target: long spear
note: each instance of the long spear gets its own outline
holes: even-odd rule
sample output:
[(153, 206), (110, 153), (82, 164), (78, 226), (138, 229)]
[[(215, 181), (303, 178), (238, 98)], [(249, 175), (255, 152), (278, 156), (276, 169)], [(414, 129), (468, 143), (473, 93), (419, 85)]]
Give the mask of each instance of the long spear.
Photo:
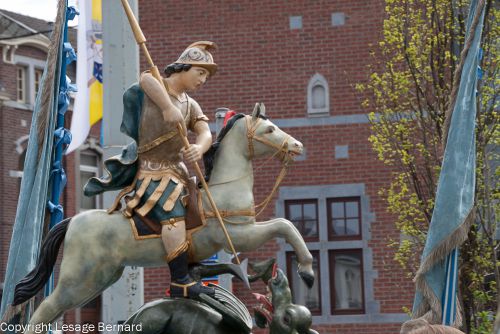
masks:
[[(135, 37), (135, 40), (142, 50), (151, 68), (151, 73), (160, 83), (165, 90), (166, 97), (171, 101), (163, 82), (158, 67), (154, 63), (145, 44), (146, 39), (127, 1), (128, 0), (121, 0), (123, 6)], [(241, 263), (234, 248), (232, 241), (229, 235), (222, 218), (208, 187), (198, 163), (194, 162), (195, 171), (205, 190), (210, 203), (224, 232), (226, 238), (238, 264), (241, 265)], [(184, 143), (184, 146), (187, 150), (190, 146), (189, 142), (182, 126), (179, 122), (177, 126), (179, 133)]]

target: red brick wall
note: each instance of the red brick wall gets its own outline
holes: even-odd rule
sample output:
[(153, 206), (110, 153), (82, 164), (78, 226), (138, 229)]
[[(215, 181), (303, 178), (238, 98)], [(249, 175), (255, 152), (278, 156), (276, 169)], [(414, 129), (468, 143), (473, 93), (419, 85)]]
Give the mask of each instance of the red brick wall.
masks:
[(20, 48), (16, 50), (16, 55), (29, 57), (32, 58), (45, 61), (47, 56), (46, 52), (34, 47), (20, 47)]
[[(272, 119), (307, 117), (307, 85), (313, 75), (318, 72), (325, 77), (329, 86), (331, 116), (359, 114), (366, 113), (359, 105), (363, 97), (356, 94), (352, 86), (368, 77), (366, 66), (370, 63), (369, 50), (380, 37), (383, 14), (383, 1), (317, 1), (313, 2), (295, 1), (281, 2), (255, 1), (218, 1), (208, 4), (195, 1), (171, 2), (156, 0), (139, 3), (140, 24), (148, 40), (147, 44), (153, 59), (160, 68), (176, 60), (187, 45), (198, 40), (212, 40), (220, 47), (213, 53), (220, 70), (200, 91), (193, 94), (208, 116), (214, 121), (214, 109), (224, 106), (249, 114), (255, 102), (261, 101), (266, 104), (267, 115)], [(381, 313), (402, 313), (402, 307), (412, 305), (413, 285), (392, 259), (393, 253), (387, 246), (390, 238), (399, 239), (399, 234), (393, 226), (393, 219), (385, 212), (385, 204), (378, 194), (379, 187), (387, 185), (390, 171), (378, 161), (368, 142), (369, 128), (367, 124), (320, 126), (283, 129), (304, 143), (307, 150), (307, 159), (295, 163), (282, 184), (288, 186), (364, 183), (375, 220), (371, 225), (371, 238), (367, 244), (373, 252), (373, 268), (379, 274), (374, 283), (374, 298), (380, 302)], [(400, 324), (359, 325), (332, 325), (316, 326), (320, 333), (399, 333)], [(279, 162), (273, 162), (256, 176), (255, 185), (256, 202), (261, 202), (270, 191), (280, 168)], [(158, 285), (158, 280), (165, 282), (166, 270), (149, 269), (145, 271), (146, 300), (160, 297), (165, 285)], [(271, 242), (257, 251), (241, 257), (257, 260), (275, 256), (278, 246)], [(334, 145), (349, 145), (349, 159), (335, 160)], [(332, 12), (343, 12), (346, 16), (345, 26), (331, 27)], [(303, 29), (289, 30), (289, 16), (302, 15)], [(238, 293), (249, 307), (255, 303), (249, 292)], [(272, 203), (264, 213), (262, 219), (274, 216), (274, 206)], [(148, 66), (142, 58), (142, 70)], [(245, 291), (238, 283), (238, 291)], [(264, 291), (263, 284), (258, 290)]]
[[(247, 1), (243, 3), (220, 1), (207, 5), (194, 1), (172, 2), (156, 1), (140, 2), (140, 22), (148, 41), (147, 45), (154, 60), (160, 68), (176, 60), (183, 49), (193, 41), (208, 39), (216, 42), (219, 47), (214, 53), (215, 60), (219, 65), (219, 71), (196, 96), (206, 112), (211, 112), (222, 103), (237, 110), (250, 112), (255, 101), (264, 101), (273, 118), (304, 117), (306, 109), (306, 88), (310, 77), (318, 71), (329, 81), (332, 110), (336, 115), (360, 112), (359, 104), (350, 85), (363, 78), (368, 60), (368, 44), (374, 42), (379, 35), (382, 16), (382, 1), (366, 1), (355, 3), (348, 1), (321, 1), (313, 2), (293, 1), (270, 4), (265, 1)], [(345, 26), (332, 28), (329, 15), (333, 12), (344, 12), (349, 17)], [(289, 15), (303, 15), (303, 30), (289, 30)]]
[[(179, 2), (151, 0), (140, 2), (139, 7), (141, 25), (148, 40), (147, 45), (157, 65), (161, 68), (175, 60), (188, 44), (198, 40), (212, 40), (220, 46), (214, 53), (215, 60), (219, 65), (219, 72), (198, 92), (193, 94), (212, 121), (216, 107), (226, 106), (241, 112), (250, 113), (256, 101), (265, 102), (270, 119), (307, 117), (307, 83), (315, 73), (323, 74), (329, 85), (331, 116), (358, 114), (365, 113), (360, 107), (361, 97), (356, 95), (352, 85), (366, 78), (370, 47), (380, 36), (383, 13), (383, 1), (291, 1), (285, 2), (251, 1), (213, 1), (208, 4), (190, 0)], [(385, 204), (378, 194), (379, 188), (387, 184), (389, 172), (375, 157), (367, 140), (369, 133), (368, 124), (321, 126), (283, 129), (305, 144), (308, 159), (294, 164), (282, 185), (288, 186), (364, 183), (370, 200), (370, 207), (376, 218), (371, 225), (371, 238), (368, 243), (373, 253), (373, 268), (379, 276), (374, 282), (374, 297), (380, 303), (381, 313), (402, 313), (402, 307), (412, 305), (413, 286), (392, 259), (392, 252), (387, 246), (388, 238), (400, 238), (393, 225), (393, 218), (385, 212)], [(18, 180), (8, 177), (8, 170), (17, 169), (17, 156), (13, 142), (29, 131), (31, 112), (3, 107), (0, 117), (1, 141), (1, 201), (0, 269), (5, 266), (17, 201)], [(400, 324), (329, 324), (313, 327), (321, 333), (399, 333)], [(162, 297), (169, 281), (167, 268), (145, 269), (145, 301)], [(271, 189), (280, 167), (278, 162), (273, 162), (256, 176), (256, 202), (261, 202)], [(64, 207), (68, 216), (75, 214), (75, 180), (74, 156), (64, 158), (69, 183), (65, 191)], [(0, 63), (0, 81), (15, 100), (15, 70), (13, 66)], [(256, 261), (275, 256), (279, 246), (271, 241), (257, 251), (241, 256)], [(251, 311), (254, 304), (252, 295), (236, 282), (235, 289)], [(349, 159), (334, 160), (334, 145), (349, 145)], [(332, 12), (345, 12), (346, 25), (338, 27), (331, 27)], [(290, 15), (302, 15), (303, 29), (289, 30)], [(40, 51), (21, 48), (20, 54), (40, 59)], [(263, 220), (275, 215), (273, 202), (263, 214)], [(98, 138), (100, 125), (92, 128), (92, 136)], [(261, 283), (252, 286), (259, 292), (264, 293), (264, 287)], [(21, 127), (20, 119), (27, 119), (28, 127)], [(65, 123), (69, 129), (70, 112)], [(147, 68), (143, 58), (142, 69)]]

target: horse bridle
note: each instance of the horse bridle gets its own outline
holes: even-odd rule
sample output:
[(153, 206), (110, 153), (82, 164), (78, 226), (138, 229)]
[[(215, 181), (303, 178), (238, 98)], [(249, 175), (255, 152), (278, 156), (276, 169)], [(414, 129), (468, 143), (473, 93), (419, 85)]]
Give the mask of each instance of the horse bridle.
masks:
[[(262, 213), (273, 197), (280, 184), (284, 178), (290, 164), (293, 160), (290, 150), (288, 148), (288, 141), (291, 136), (287, 134), (286, 135), (281, 145), (278, 145), (260, 136), (257, 136), (255, 133), (261, 120), (259, 117), (254, 118), (248, 115), (245, 115), (249, 154), (249, 160), (253, 159), (255, 155), (254, 144), (254, 140), (262, 143), (267, 146), (275, 148), (276, 152), (268, 159), (255, 170), (257, 170), (264, 166), (267, 162), (279, 154), (283, 154), (280, 158), (282, 164), (282, 168), (278, 176), (271, 192), (264, 201), (257, 205), (255, 205), (255, 208), (260, 208), (259, 212), (255, 214), (255, 210), (244, 210), (244, 212), (252, 213), (251, 215), (256, 217)], [(227, 211), (225, 217), (234, 216), (243, 216), (242, 211)], [(230, 183), (246, 177), (247, 175), (242, 176), (231, 180), (209, 185), (212, 186)], [(233, 222), (224, 219), (228, 224)], [(211, 212), (207, 212), (209, 216)]]
[(270, 141), (263, 137), (255, 135), (255, 133), (262, 118), (256, 117), (254, 122), (253, 116), (245, 115), (247, 134), (248, 145), (249, 151), (249, 160), (252, 160), (254, 157), (254, 140), (262, 143), (267, 146), (271, 147), (276, 148), (277, 151), (273, 155), (273, 157), (281, 152), (284, 155), (280, 158), (284, 161), (286, 157), (290, 157), (290, 152), (288, 148), (288, 140), (291, 136), (287, 134), (286, 135), (281, 145), (278, 145)]

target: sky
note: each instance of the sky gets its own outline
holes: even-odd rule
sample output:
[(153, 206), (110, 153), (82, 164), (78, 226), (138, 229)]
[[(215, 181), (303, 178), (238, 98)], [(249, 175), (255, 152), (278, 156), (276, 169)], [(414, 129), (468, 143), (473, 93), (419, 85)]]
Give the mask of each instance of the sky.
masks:
[[(47, 21), (54, 21), (56, 16), (58, 0), (2, 0), (0, 3), (0, 9), (4, 9), (25, 15), (46, 20)], [(77, 8), (77, 0), (68, 0), (68, 5), (73, 6)], [(68, 25), (73, 26), (77, 24), (77, 17), (72, 21)]]

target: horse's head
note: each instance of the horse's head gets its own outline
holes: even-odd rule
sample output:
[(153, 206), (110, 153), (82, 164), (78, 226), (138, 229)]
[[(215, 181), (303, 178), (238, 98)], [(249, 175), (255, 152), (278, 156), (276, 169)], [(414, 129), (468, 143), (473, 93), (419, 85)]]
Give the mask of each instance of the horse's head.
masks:
[(252, 114), (252, 115), (237, 114), (231, 117), (225, 126), (221, 130), (216, 140), (208, 151), (203, 156), (207, 182), (212, 172), (216, 158), (216, 153), (225, 150), (227, 156), (232, 160), (236, 154), (244, 159), (251, 160), (255, 157), (272, 156), (276, 156), (284, 162), (284, 166), (287, 166), (289, 161), (295, 156), (303, 153), (303, 144), (280, 129), (265, 117), (265, 106), (261, 103), (257, 103)]
[(245, 116), (246, 127), (248, 143), (248, 155), (249, 159), (274, 154), (278, 155), (281, 159), (292, 158), (296, 155), (300, 155), (303, 151), (303, 147), (302, 143), (280, 129), (278, 127), (265, 117), (265, 107), (263, 103), (256, 103), (255, 107), (251, 116)]

